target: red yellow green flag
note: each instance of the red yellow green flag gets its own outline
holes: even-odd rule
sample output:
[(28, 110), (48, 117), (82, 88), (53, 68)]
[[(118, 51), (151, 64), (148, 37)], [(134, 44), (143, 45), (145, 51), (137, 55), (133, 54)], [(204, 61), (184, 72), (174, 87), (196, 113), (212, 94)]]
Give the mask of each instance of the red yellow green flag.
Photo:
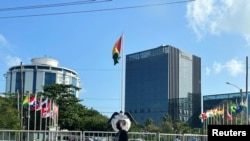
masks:
[(29, 103), (29, 99), (27, 94), (23, 101), (22, 105), (30, 104)]
[(112, 57), (114, 61), (114, 65), (116, 65), (117, 64), (119, 59), (121, 58), (120, 55), (121, 48), (122, 42), (122, 37), (121, 35), (114, 45), (112, 52)]

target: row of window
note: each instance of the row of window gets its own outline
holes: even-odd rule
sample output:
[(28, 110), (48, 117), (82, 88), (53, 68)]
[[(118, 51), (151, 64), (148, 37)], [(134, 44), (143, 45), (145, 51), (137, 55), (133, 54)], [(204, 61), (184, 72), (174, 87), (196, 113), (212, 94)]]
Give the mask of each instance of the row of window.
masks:
[[(77, 73), (71, 70), (63, 68), (58, 67), (44, 66), (30, 65), (29, 65), (22, 66), (22, 69), (25, 70), (29, 69), (36, 70), (46, 70), (59, 71), (67, 73), (70, 73), (74, 75), (77, 75)], [(9, 69), (9, 71), (20, 70), (21, 68), (21, 66), (15, 66), (17, 67), (13, 67)]]

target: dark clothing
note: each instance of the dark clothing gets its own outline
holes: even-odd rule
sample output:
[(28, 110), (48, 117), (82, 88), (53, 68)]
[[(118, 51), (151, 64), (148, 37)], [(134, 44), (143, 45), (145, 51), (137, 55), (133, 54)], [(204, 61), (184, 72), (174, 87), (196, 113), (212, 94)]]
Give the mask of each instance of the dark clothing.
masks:
[(119, 130), (119, 132), (118, 132), (116, 137), (116, 141), (128, 141), (128, 135), (127, 131), (123, 130)]
[(121, 120), (117, 122), (116, 125), (117, 129), (119, 130), (116, 136), (116, 140), (114, 141), (128, 141), (128, 132), (127, 131), (122, 129), (122, 126), (125, 126), (126, 122), (123, 120)]

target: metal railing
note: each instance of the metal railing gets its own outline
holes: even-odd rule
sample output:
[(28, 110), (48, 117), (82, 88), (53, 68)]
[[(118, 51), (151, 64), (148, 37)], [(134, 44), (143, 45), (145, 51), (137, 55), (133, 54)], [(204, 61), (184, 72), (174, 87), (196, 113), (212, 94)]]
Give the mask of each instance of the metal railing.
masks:
[[(51, 131), (45, 130), (47, 131), (37, 130), (0, 130), (0, 141), (113, 141), (115, 140), (116, 132), (94, 131)], [(175, 141), (177, 137), (182, 141), (207, 141), (207, 135), (193, 134), (171, 134), (161, 133), (139, 132), (128, 132), (129, 137), (129, 141)]]

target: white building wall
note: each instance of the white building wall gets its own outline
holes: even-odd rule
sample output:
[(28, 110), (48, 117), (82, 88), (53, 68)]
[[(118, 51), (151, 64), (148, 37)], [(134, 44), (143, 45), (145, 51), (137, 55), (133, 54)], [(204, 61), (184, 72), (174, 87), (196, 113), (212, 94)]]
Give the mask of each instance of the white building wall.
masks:
[[(43, 92), (43, 87), (45, 83), (45, 72), (57, 73), (56, 74), (56, 83), (59, 84), (72, 84), (72, 77), (76, 78), (76, 86), (80, 88), (80, 79), (76, 73), (75, 71), (66, 68), (60, 67), (58, 67), (58, 63), (59, 64), (56, 60), (52, 59), (44, 58), (34, 58), (36, 59), (32, 59), (32, 65), (23, 65), (23, 68), (27, 68), (22, 70), (24, 73), (25, 71), (25, 79), (23, 78), (25, 81), (23, 87), (24, 85), (24, 92), (28, 91), (33, 94), (33, 91), (38, 92)], [(12, 66), (6, 74), (6, 92), (8, 92), (15, 93), (16, 85), (16, 73), (21, 71), (20, 69), (16, 69), (20, 66)], [(39, 66), (47, 66), (55, 68), (59, 70), (47, 69), (39, 69), (38, 65)], [(35, 77), (34, 75), (34, 71), (36, 71), (36, 75), (36, 79), (32, 79)], [(78, 97), (79, 93), (79, 91), (76, 92), (76, 97)], [(35, 89), (33, 89), (33, 87), (34, 83), (36, 83)], [(32, 82), (34, 81), (32, 80), (36, 80), (36, 82)], [(64, 71), (60, 71), (60, 69), (62, 70)]]
[(24, 91), (25, 89), (24, 93), (28, 92), (27, 91), (32, 94), (34, 93), (32, 93), (33, 87), (33, 79), (34, 75), (33, 77), (33, 71), (27, 70), (25, 70), (25, 77), (24, 81), (25, 79), (24, 85), (25, 83), (24, 87)]
[(68, 73), (68, 75), (66, 74), (64, 82), (64, 84), (70, 84), (71, 82), (71, 77)]
[(32, 60), (31, 58), (32, 65), (46, 65), (56, 67), (58, 67), (59, 62), (56, 60), (49, 58), (33, 58)]
[(7, 72), (5, 78), (6, 76), (6, 84), (5, 89), (8, 90), (7, 92), (6, 90), (7, 94), (9, 92), (10, 86), (11, 85), (6, 85), (11, 83), (10, 80), (10, 75), (7, 74)]
[(57, 78), (56, 83), (60, 84), (64, 84), (63, 81), (64, 81), (63, 78), (63, 72), (59, 71), (61, 72), (57, 72)]
[(39, 70), (37, 72), (36, 86), (36, 92), (43, 92), (44, 78), (44, 72)]

